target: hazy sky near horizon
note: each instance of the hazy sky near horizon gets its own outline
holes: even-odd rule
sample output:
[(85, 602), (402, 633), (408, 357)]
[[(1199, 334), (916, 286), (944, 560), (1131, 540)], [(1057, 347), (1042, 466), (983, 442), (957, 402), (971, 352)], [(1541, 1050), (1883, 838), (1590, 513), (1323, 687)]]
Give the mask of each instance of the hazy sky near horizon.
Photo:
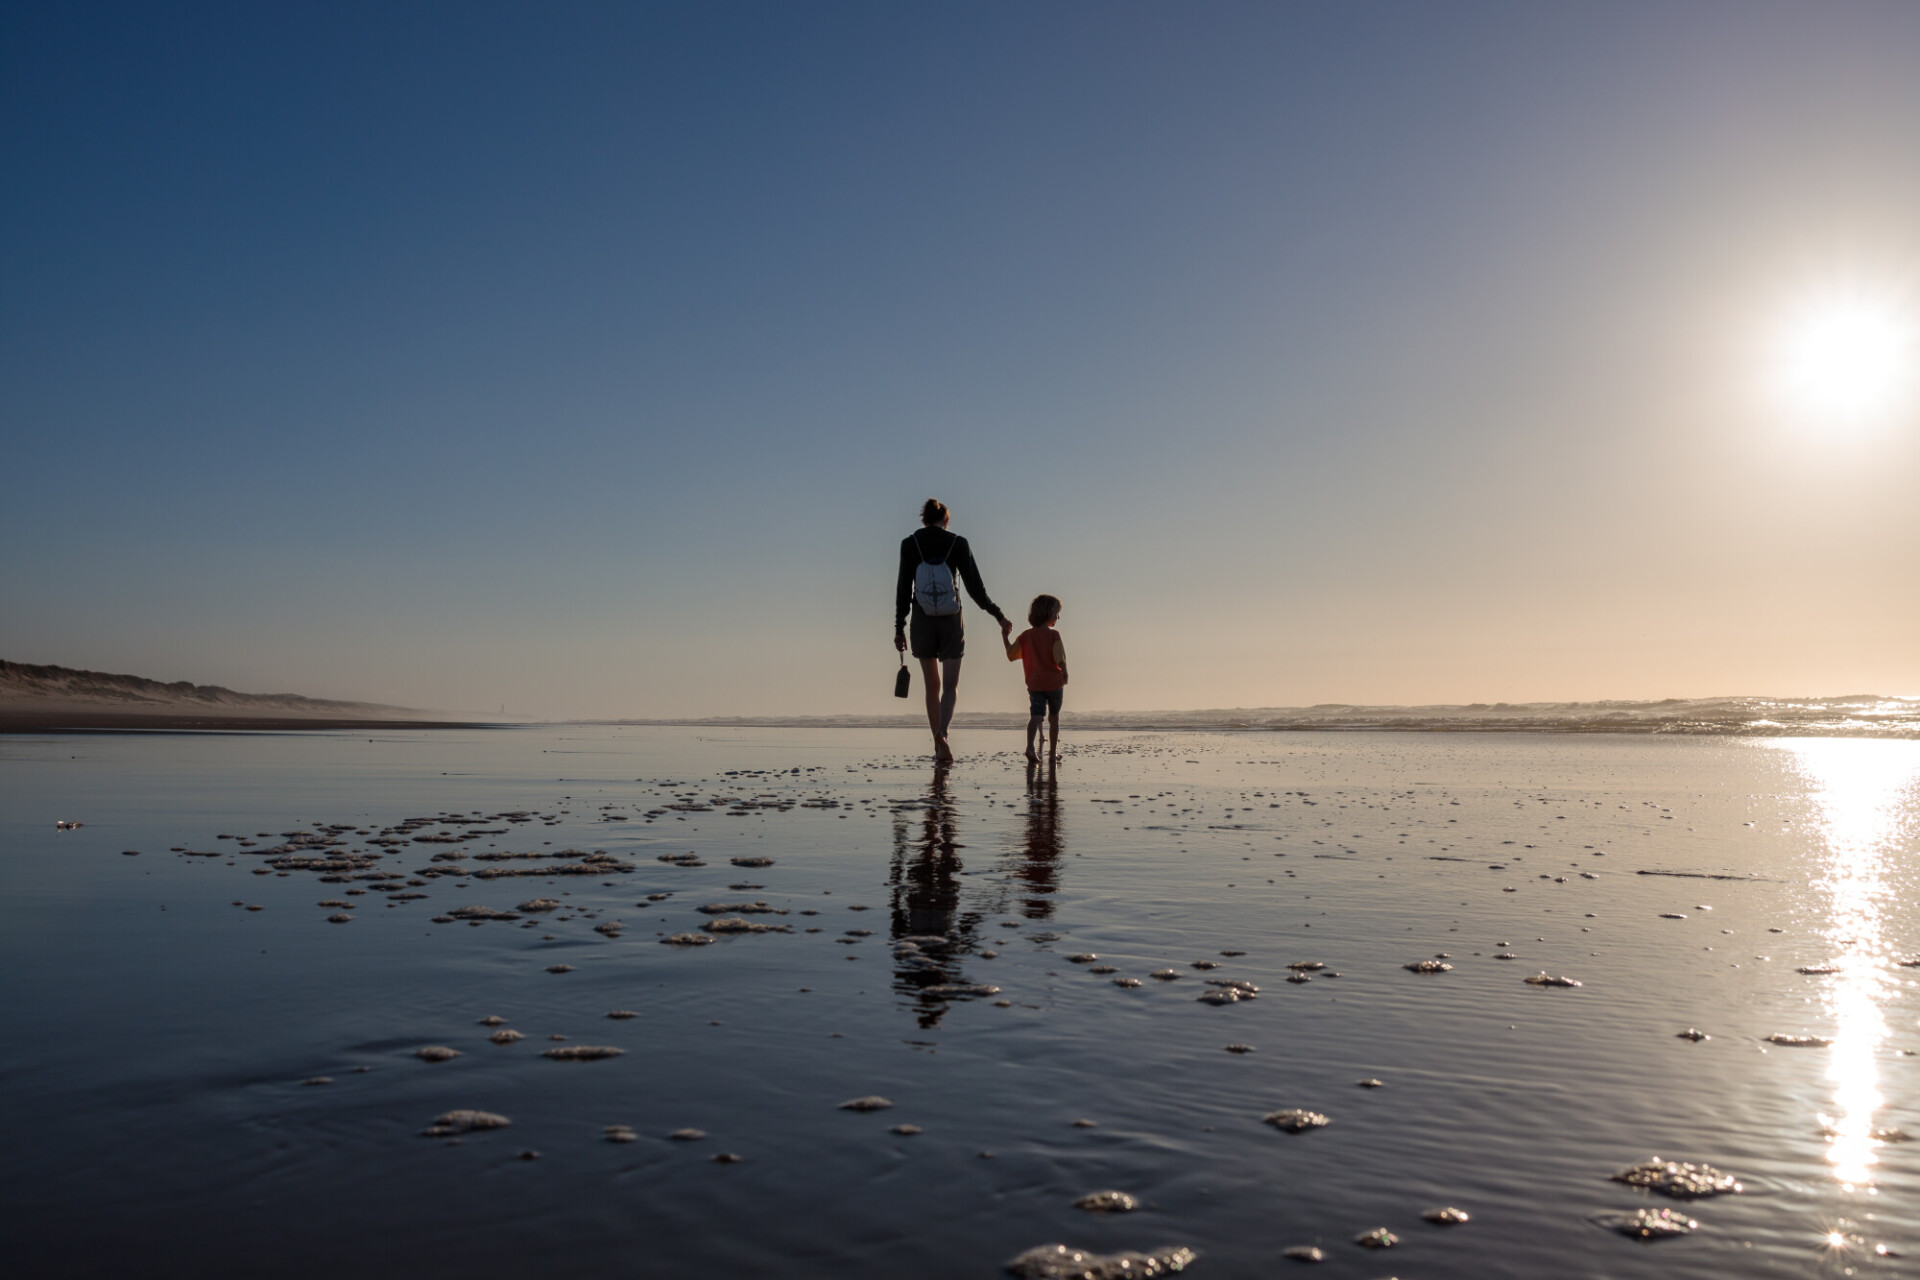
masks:
[[(1907, 324), (1920, 297), (1920, 4), (1495, 4), (256, 4), (0, 6), (0, 536), (0, 657), (274, 691), (554, 716), (889, 712), (895, 551), (929, 493), (949, 501), (998, 601), (1017, 617), (1036, 591), (1064, 597), (1075, 706), (1106, 709), (1920, 691), (1920, 391), (1848, 418), (1784, 398), (1772, 368), (1784, 332), (1835, 290), (1882, 299)], [(1025, 705), (989, 622), (972, 610), (963, 709)]]

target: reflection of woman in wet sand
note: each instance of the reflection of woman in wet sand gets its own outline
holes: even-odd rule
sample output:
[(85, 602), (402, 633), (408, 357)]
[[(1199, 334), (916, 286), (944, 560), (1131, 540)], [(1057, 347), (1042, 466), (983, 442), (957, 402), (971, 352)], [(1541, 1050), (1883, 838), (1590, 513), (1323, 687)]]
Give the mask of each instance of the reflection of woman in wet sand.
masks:
[[(892, 937), (912, 941), (914, 949), (903, 957), (896, 952), (898, 988), (915, 993), (929, 986), (966, 981), (960, 966), (978, 928), (978, 915), (959, 916), (961, 863), (957, 835), (957, 811), (948, 787), (948, 766), (937, 762), (917, 835), (908, 821), (897, 819), (894, 831)], [(949, 1007), (948, 999), (922, 995), (916, 1018), (923, 1029), (937, 1025)]]
[(921, 529), (902, 541), (895, 593), (895, 646), (902, 652), (909, 650), (908, 620), (911, 614), (911, 652), (921, 663), (928, 717), (938, 761), (954, 759), (946, 738), (955, 707), (960, 664), (964, 651), (964, 632), (956, 579), (980, 608), (999, 621), (1003, 639), (1011, 633), (1012, 623), (989, 597), (966, 539), (949, 531), (950, 513), (945, 504), (930, 497), (923, 506)]
[(950, 931), (959, 899), (957, 875), (961, 868), (958, 855), (957, 812), (948, 787), (948, 768), (936, 765), (917, 837), (910, 837), (906, 827), (896, 831), (895, 882), (904, 888), (905, 919), (895, 922), (914, 935), (940, 935)]

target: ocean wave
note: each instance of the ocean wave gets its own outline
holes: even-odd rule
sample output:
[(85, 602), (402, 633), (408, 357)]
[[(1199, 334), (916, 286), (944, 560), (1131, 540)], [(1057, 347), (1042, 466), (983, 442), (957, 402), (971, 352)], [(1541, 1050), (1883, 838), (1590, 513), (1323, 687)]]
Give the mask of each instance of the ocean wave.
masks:
[[(1522, 732), (1763, 737), (1824, 736), (1920, 739), (1920, 698), (1874, 695), (1817, 698), (1755, 697), (1540, 703), (1483, 703), (1407, 706), (1321, 704), (1309, 707), (1240, 708), (1182, 711), (1066, 712), (1062, 723), (1079, 731), (1454, 732)], [(757, 727), (924, 727), (922, 715), (884, 716), (731, 717), (667, 720), (621, 720), (608, 723)], [(1012, 728), (1026, 723), (1023, 714), (976, 712), (956, 715), (955, 726), (963, 728)]]

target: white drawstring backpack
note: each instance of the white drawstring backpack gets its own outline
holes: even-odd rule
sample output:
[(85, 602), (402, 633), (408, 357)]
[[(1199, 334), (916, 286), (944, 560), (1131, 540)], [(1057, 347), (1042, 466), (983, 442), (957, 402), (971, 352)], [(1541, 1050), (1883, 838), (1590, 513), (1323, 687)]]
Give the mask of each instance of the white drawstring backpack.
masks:
[(929, 560), (916, 534), (916, 548), (921, 549), (922, 559), (916, 570), (914, 598), (922, 613), (931, 617), (955, 616), (962, 610), (952, 570), (946, 560), (958, 541), (957, 535), (951, 535), (946, 549), (937, 560)]

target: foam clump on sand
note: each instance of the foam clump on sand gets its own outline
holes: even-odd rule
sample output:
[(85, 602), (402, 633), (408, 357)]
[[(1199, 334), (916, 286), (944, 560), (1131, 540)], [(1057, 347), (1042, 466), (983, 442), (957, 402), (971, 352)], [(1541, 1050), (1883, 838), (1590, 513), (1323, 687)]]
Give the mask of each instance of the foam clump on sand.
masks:
[(783, 932), (792, 933), (791, 926), (770, 925), (748, 920), (739, 916), (731, 916), (714, 919), (703, 923), (701, 928), (711, 933), (743, 934), (750, 933)]
[(1330, 1121), (1326, 1115), (1303, 1109), (1284, 1109), (1269, 1113), (1262, 1117), (1263, 1122), (1290, 1133), (1298, 1133), (1328, 1125)]
[(480, 1110), (460, 1109), (444, 1113), (436, 1117), (429, 1128), (423, 1131), (423, 1136), (440, 1137), (508, 1127), (511, 1123), (510, 1119), (502, 1115)]
[(1699, 1222), (1666, 1208), (1654, 1209), (1643, 1209), (1629, 1213), (1617, 1213), (1600, 1215), (1597, 1222), (1631, 1238), (1643, 1240), (1653, 1240), (1685, 1235), (1698, 1228)]
[(542, 1055), (547, 1058), (562, 1061), (587, 1061), (604, 1059), (622, 1055), (624, 1050), (616, 1047), (587, 1045), (571, 1045), (545, 1050)]
[(470, 905), (449, 910), (446, 914), (454, 919), (467, 920), (496, 920), (505, 921), (516, 920), (521, 917), (513, 912), (503, 911), (479, 905)]
[(1136, 1277), (1157, 1277), (1181, 1272), (1197, 1258), (1195, 1251), (1187, 1246), (1166, 1246), (1148, 1253), (1128, 1251), (1104, 1255), (1077, 1249), (1056, 1242), (1031, 1248), (1005, 1263), (1006, 1272), (1023, 1280), (1132, 1280)]
[(1737, 1179), (1709, 1165), (1663, 1161), (1657, 1156), (1612, 1175), (1612, 1180), (1651, 1191), (1677, 1199), (1687, 1200), (1740, 1192), (1744, 1189)]
[(1131, 1212), (1139, 1207), (1136, 1198), (1124, 1192), (1112, 1190), (1087, 1193), (1074, 1201), (1074, 1207), (1090, 1212), (1102, 1213)]
[(615, 873), (629, 873), (637, 869), (634, 863), (623, 861), (608, 854), (595, 853), (584, 855), (579, 862), (521, 868), (495, 867), (485, 868), (473, 873), (474, 879), (489, 880), (517, 877), (588, 876)]

